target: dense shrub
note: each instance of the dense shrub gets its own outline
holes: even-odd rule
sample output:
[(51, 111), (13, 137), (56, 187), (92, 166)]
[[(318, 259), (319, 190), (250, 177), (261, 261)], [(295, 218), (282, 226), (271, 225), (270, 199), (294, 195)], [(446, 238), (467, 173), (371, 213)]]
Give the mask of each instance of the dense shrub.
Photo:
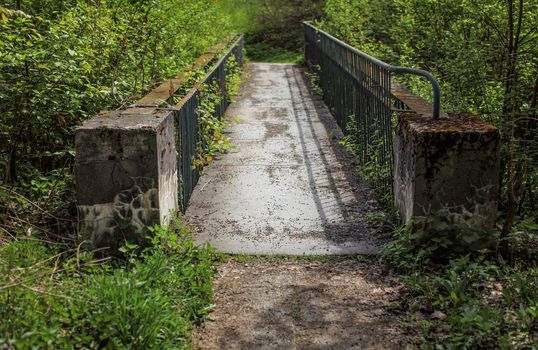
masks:
[[(93, 2), (71, 1), (10, 1), (0, 7), (0, 114), (2, 118), (0, 133), (3, 140), (0, 147), (0, 166), (5, 170), (2, 177), (8, 182), (16, 180), (21, 174), (25, 178), (36, 176), (34, 170), (45, 173), (70, 164), (73, 156), (72, 144), (74, 127), (101, 109), (114, 109), (127, 104), (138, 97), (162, 79), (175, 75), (209, 47), (226, 35), (227, 29), (225, 18), (216, 13), (216, 1), (174, 0), (145, 1), (113, 0)], [(15, 3), (21, 3), (21, 11), (14, 11)]]

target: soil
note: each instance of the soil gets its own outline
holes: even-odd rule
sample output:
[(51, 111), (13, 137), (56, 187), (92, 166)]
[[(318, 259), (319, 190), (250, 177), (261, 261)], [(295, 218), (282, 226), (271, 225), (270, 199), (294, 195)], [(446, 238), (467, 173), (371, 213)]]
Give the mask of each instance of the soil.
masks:
[(249, 258), (244, 262), (232, 259), (220, 265), (214, 283), (216, 305), (207, 322), (193, 332), (193, 345), (197, 349), (405, 349), (406, 338), (399, 326), (402, 316), (395, 311), (400, 288), (398, 284), (372, 261), (363, 262), (351, 257), (318, 259), (320, 261), (288, 258), (277, 259)]

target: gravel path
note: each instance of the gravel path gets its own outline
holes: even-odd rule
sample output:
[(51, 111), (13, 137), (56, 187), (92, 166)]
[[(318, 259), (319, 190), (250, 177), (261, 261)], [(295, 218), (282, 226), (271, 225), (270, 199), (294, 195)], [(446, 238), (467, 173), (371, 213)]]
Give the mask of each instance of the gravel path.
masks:
[(372, 263), (360, 262), (353, 258), (330, 259), (326, 261), (302, 261), (291, 258), (278, 261), (266, 261), (259, 259), (249, 262), (230, 261), (221, 265), (215, 283), (215, 309), (211, 316), (212, 321), (207, 321), (204, 326), (194, 332), (194, 345), (196, 349), (386, 349), (404, 349), (406, 338), (398, 327), (400, 317), (391, 310), (391, 305), (397, 301), (399, 287)]

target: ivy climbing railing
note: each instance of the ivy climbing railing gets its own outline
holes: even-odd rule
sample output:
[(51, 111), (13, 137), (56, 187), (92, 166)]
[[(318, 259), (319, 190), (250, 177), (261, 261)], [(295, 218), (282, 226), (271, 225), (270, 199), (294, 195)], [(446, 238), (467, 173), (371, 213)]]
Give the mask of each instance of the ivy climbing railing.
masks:
[[(176, 146), (178, 157), (179, 190), (178, 197), (181, 210), (185, 211), (192, 193), (199, 179), (204, 162), (203, 158), (209, 146), (208, 140), (203, 137), (206, 119), (210, 117), (221, 121), (230, 103), (230, 79), (243, 64), (243, 56), (244, 40), (243, 35), (236, 34), (229, 41), (222, 43), (198, 58), (189, 72), (183, 72), (177, 77), (159, 86), (135, 104), (136, 107), (146, 107), (150, 106), (171, 108), (175, 111)], [(188, 84), (193, 86), (186, 92), (182, 90)], [(197, 80), (195, 75), (202, 71), (202, 77)]]
[[(306, 22), (304, 26), (305, 42), (305, 59), (307, 64), (314, 69), (319, 76), (319, 84), (323, 92), (324, 101), (331, 110), (340, 127), (346, 132), (361, 167), (374, 188), (385, 195), (392, 196), (393, 162), (393, 142), (392, 119), (394, 110), (409, 110), (438, 119), (440, 115), (440, 92), (439, 85), (431, 73), (421, 70), (390, 65), (372, 57)], [(419, 97), (410, 93), (392, 80), (394, 74), (412, 74), (422, 76), (431, 82), (434, 97), (432, 106)]]

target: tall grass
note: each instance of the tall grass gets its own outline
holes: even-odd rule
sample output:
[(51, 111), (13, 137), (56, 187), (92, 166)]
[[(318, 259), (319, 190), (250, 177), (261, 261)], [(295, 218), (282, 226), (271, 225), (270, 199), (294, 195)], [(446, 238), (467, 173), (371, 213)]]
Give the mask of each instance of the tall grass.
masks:
[(151, 247), (143, 249), (132, 245), (125, 245), (121, 259), (99, 259), (98, 255), (76, 249), (67, 251), (56, 246), (39, 241), (33, 237), (9, 238), (2, 236), (3, 242), (0, 247), (0, 345), (4, 349), (23, 349), (38, 348), (61, 349), (184, 349), (190, 347), (190, 329), (211, 309), (212, 289), (211, 279), (214, 271), (215, 252), (208, 247), (197, 247), (189, 238), (189, 230), (178, 218), (171, 228), (154, 227)]

